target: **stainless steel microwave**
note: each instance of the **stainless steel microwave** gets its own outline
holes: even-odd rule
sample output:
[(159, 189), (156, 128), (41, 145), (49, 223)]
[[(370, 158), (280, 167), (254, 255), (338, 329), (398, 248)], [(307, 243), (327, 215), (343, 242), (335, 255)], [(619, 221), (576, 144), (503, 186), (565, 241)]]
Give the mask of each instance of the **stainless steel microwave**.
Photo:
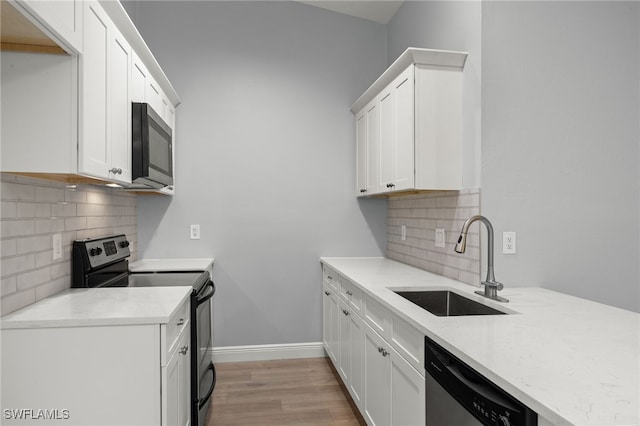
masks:
[(168, 124), (146, 103), (134, 103), (132, 105), (132, 180), (133, 186), (141, 186), (155, 188), (162, 188), (173, 184), (173, 154), (172, 131)]

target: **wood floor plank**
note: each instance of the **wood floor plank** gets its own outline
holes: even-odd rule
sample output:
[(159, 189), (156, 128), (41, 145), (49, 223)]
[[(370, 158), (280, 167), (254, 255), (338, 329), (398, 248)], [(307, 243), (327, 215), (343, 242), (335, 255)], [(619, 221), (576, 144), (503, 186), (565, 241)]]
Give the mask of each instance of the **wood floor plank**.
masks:
[(324, 425), (359, 426), (365, 423), (328, 358), (307, 358), (303, 359), (228, 363), (216, 364), (217, 382), (206, 426), (265, 425), (288, 425), (305, 426)]

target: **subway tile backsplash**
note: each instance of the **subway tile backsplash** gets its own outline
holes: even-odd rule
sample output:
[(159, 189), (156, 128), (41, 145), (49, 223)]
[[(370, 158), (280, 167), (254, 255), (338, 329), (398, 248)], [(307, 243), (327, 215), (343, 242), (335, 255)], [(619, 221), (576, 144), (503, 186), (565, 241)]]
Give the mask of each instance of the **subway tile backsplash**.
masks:
[[(480, 189), (469, 189), (460, 191), (444, 191), (422, 194), (391, 197), (388, 202), (388, 235), (386, 257), (426, 270), (443, 275), (473, 285), (480, 285), (480, 260), (479, 227), (471, 227), (465, 254), (458, 254), (453, 251), (464, 221), (469, 217), (480, 213)], [(435, 247), (435, 231), (438, 227), (445, 230), (445, 248)], [(406, 226), (406, 240), (402, 240), (402, 225)]]
[[(4, 315), (70, 287), (71, 283), (71, 245), (73, 240), (104, 236), (116, 233), (125, 233), (131, 244), (132, 254), (130, 260), (137, 259), (136, 204), (136, 195), (114, 189), (92, 185), (78, 185), (73, 189), (63, 183), (3, 173), (0, 176), (0, 222), (1, 226), (0, 241), (0, 276), (1, 283), (0, 314)], [(62, 235), (63, 255), (61, 259), (53, 260), (52, 238), (58, 232)]]

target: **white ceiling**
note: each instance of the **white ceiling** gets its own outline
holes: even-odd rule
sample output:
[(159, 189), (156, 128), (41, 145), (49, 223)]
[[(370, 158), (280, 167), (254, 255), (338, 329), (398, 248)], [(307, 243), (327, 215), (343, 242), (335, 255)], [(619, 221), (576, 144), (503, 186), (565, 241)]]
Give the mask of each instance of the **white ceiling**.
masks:
[(298, 0), (299, 2), (321, 8), (352, 16), (358, 17), (383, 24), (387, 24), (402, 4), (404, 0), (395, 0), (391, 1), (383, 0), (376, 0), (372, 1), (366, 0), (344, 0), (340, 1), (328, 0), (304, 1)]

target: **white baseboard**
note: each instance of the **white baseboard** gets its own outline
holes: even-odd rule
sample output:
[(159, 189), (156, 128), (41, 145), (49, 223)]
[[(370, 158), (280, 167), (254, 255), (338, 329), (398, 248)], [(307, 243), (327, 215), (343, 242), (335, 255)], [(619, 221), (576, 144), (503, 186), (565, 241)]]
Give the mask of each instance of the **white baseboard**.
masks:
[(322, 342), (313, 342), (311, 343), (285, 344), (263, 345), (232, 346), (222, 347), (215, 347), (211, 350), (214, 363), (249, 361), (257, 361), (287, 359), (326, 357)]

